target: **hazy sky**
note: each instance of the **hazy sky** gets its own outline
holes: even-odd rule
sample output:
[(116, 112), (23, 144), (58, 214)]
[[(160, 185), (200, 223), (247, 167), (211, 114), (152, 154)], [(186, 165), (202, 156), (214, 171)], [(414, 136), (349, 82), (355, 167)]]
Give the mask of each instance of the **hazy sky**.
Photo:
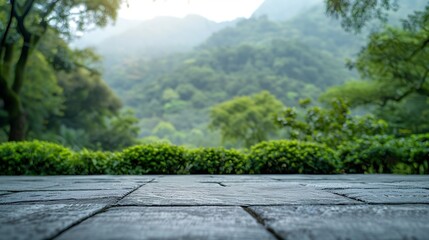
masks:
[(120, 11), (119, 17), (129, 19), (150, 19), (159, 16), (171, 16), (182, 17), (191, 14), (197, 14), (214, 21), (221, 21), (232, 20), (239, 17), (249, 17), (256, 8), (262, 4), (263, 0), (155, 0), (128, 0), (129, 4), (129, 7), (123, 6)]

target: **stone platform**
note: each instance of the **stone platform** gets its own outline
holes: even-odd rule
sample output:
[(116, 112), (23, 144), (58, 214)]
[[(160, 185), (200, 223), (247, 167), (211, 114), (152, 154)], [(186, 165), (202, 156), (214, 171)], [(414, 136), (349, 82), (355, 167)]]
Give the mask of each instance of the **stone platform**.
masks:
[(229, 176), (207, 175), (177, 176), (152, 176), (65, 176), (43, 177), (0, 177), (0, 239), (429, 239), (429, 176), (359, 175), (233, 175)]

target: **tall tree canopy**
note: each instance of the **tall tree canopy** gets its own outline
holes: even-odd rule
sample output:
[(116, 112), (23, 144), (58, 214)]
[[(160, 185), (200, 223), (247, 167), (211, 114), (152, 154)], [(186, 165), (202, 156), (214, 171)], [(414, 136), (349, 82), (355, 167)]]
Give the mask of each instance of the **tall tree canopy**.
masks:
[(211, 121), (210, 126), (214, 129), (220, 129), (223, 141), (235, 141), (244, 143), (244, 147), (249, 147), (257, 143), (268, 139), (269, 135), (275, 133), (277, 129), (276, 125), (274, 123), (274, 114), (278, 111), (283, 108), (283, 104), (266, 90), (250, 96), (237, 97), (228, 101), (219, 104), (213, 107), (211, 113)]
[(0, 31), (1, 35), (0, 39), (0, 97), (4, 109), (7, 114), (9, 129), (9, 140), (24, 140), (27, 127), (27, 114), (22, 103), (21, 94), (22, 88), (32, 80), (26, 75), (29, 59), (33, 52), (37, 51), (37, 46), (40, 41), (47, 33), (51, 31), (62, 37), (68, 38), (79, 32), (91, 27), (106, 25), (109, 20), (115, 20), (121, 0), (8, 0), (10, 1), (0, 0)]
[[(408, 117), (397, 115), (407, 109), (415, 109), (417, 115), (424, 112), (429, 106), (429, 68), (427, 64), (429, 57), (429, 13), (429, 5), (426, 0), (426, 7), (418, 10), (408, 16), (404, 16), (402, 27), (395, 27), (387, 26), (380, 30), (371, 34), (367, 45), (361, 51), (357, 58), (350, 66), (356, 68), (360, 74), (362, 80), (349, 82), (344, 85), (329, 89), (322, 99), (327, 100), (338, 97), (347, 99), (353, 106), (364, 105), (375, 105), (376, 112), (393, 122), (392, 126), (400, 126), (398, 130), (410, 132), (424, 132), (429, 130), (427, 127), (419, 128), (414, 127), (415, 125), (422, 126), (427, 126), (425, 119), (420, 122), (413, 121)], [(385, 20), (387, 11), (400, 7), (396, 1), (384, 0), (380, 1), (374, 0), (361, 1), (343, 0), (327, 0), (327, 12), (341, 19), (346, 29), (360, 31), (374, 18)], [(396, 116), (389, 116), (382, 113), (387, 111)], [(420, 109), (414, 107), (419, 105)]]

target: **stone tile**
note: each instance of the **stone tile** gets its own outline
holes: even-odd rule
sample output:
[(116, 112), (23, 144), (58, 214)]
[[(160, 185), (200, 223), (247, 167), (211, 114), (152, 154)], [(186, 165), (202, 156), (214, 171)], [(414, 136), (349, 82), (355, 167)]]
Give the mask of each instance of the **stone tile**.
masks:
[(359, 202), (324, 191), (310, 188), (296, 184), (291, 184), (279, 182), (249, 183), (230, 183), (227, 187), (223, 187), (215, 183), (198, 183), (181, 181), (180, 184), (168, 183), (150, 183), (140, 188), (119, 202), (119, 205), (146, 205), (150, 206), (163, 205), (238, 205), (259, 205), (282, 204), (351, 204)]
[(49, 187), (59, 186), (58, 185), (58, 184), (53, 182), (41, 181), (33, 181), (35, 182), (27, 181), (0, 181), (0, 190), (3, 191), (18, 191), (39, 190), (43, 190)]
[(59, 204), (45, 205), (41, 204), (21, 205), (0, 205), (0, 239), (6, 239), (25, 240), (30, 239), (34, 240), (51, 238), (63, 230), (75, 223), (89, 216), (107, 206), (98, 201), (97, 203), (87, 204)]
[(36, 177), (34, 176), (0, 176), (0, 191), (26, 191), (49, 190), (87, 190), (106, 189), (104, 190), (113, 189), (130, 189), (151, 181), (154, 177), (121, 176), (44, 176)]
[(0, 203), (3, 204), (8, 203), (31, 202), (43, 201), (64, 200), (76, 200), (87, 199), (110, 198), (119, 198), (123, 196), (131, 190), (96, 190), (98, 191), (89, 190), (87, 191), (42, 191), (22, 192), (14, 193), (0, 196)]
[(61, 183), (55, 186), (48, 187), (44, 190), (50, 190), (54, 191), (61, 190), (106, 190), (127, 189), (134, 189), (145, 183), (125, 182), (72, 182), (70, 183)]
[(336, 181), (328, 180), (326, 181), (306, 181), (296, 182), (304, 185), (309, 187), (313, 187), (317, 189), (345, 189), (349, 188), (360, 189), (375, 189), (386, 188), (386, 185), (384, 185), (380, 183), (372, 184), (359, 182), (345, 181)]
[(118, 208), (112, 208), (85, 221), (62, 234), (58, 239), (91, 239), (95, 240), (100, 239), (223, 239), (274, 239), (269, 232), (260, 225), (247, 213), (239, 207), (122, 207)]
[(332, 192), (369, 203), (380, 203), (392, 204), (397, 203), (401, 204), (406, 203), (429, 203), (429, 190), (423, 189), (414, 189), (392, 188), (386, 188), (382, 189), (353, 189), (333, 190), (330, 191)]
[(197, 182), (212, 182), (231, 183), (241, 183), (260, 182), (276, 182), (276, 180), (269, 177), (270, 176), (264, 175), (234, 175), (232, 178), (232, 175), (209, 175), (208, 174), (209, 178), (200, 180)]
[(428, 239), (429, 227), (429, 206), (425, 205), (400, 205), (394, 206), (364, 205), (350, 205), (346, 206), (289, 206), (267, 207), (251, 207), (251, 209), (264, 219), (266, 224), (278, 234), (285, 239), (322, 239), (360, 239), (364, 240), (389, 239)]
[(286, 174), (284, 175), (267, 175), (271, 178), (275, 179), (279, 181), (304, 181), (308, 180), (313, 181), (324, 181), (328, 180), (339, 181), (350, 181), (368, 183), (372, 183), (376, 182), (380, 183), (387, 182), (394, 182), (409, 181), (414, 182), (418, 181), (423, 182), (429, 182), (429, 175), (403, 175), (381, 174), (349, 174), (327, 175), (300, 175)]
[[(386, 188), (393, 188), (391, 187), (398, 188), (420, 188), (429, 189), (429, 180), (425, 181), (401, 181), (397, 182), (381, 183), (377, 183), (375, 184), (383, 186)], [(369, 185), (374, 185), (374, 183), (369, 183)]]

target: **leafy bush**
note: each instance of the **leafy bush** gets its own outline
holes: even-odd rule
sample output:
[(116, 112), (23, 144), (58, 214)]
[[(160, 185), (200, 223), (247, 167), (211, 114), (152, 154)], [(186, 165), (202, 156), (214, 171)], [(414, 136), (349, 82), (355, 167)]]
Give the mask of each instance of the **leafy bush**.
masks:
[(411, 174), (425, 174), (429, 173), (429, 134), (423, 134), (421, 135), (413, 135), (409, 137), (396, 139), (391, 136), (381, 135), (379, 136), (367, 137), (346, 143), (339, 147), (338, 151), (340, 159), (342, 160), (344, 170), (348, 173), (388, 173)]
[(240, 174), (245, 172), (245, 156), (237, 150), (227, 150), (223, 148), (201, 148), (197, 149), (188, 150), (187, 159), (191, 164), (190, 173), (195, 174)]
[(72, 174), (71, 162), (70, 160), (73, 154), (71, 150), (60, 145), (39, 141), (34, 141), (30, 142), (9, 142), (0, 144), (0, 174), (7, 175), (49, 175), (68, 174)]
[(321, 144), (306, 142), (302, 142), (295, 140), (278, 140), (276, 141), (262, 142), (252, 147), (248, 156), (248, 160), (250, 161), (250, 173), (279, 174), (287, 173), (288, 174), (302, 173), (307, 174), (321, 174), (336, 173), (337, 159), (333, 150)]
[(367, 137), (348, 142), (347, 142), (340, 146), (338, 150), (339, 156), (342, 161), (342, 167), (346, 173), (393, 173), (396, 166), (404, 161), (404, 154), (398, 146), (397, 142), (393, 141), (395, 140), (392, 136), (380, 135), (378, 136)]
[(412, 141), (424, 143), (427, 142), (429, 142), (429, 133), (427, 134), (419, 134), (411, 135), (410, 138)]
[(123, 160), (119, 163), (120, 174), (184, 174), (189, 173), (190, 164), (185, 162), (185, 149), (182, 147), (162, 143), (155, 144), (141, 145), (128, 148), (123, 151), (122, 156)]
[(410, 154), (408, 159), (408, 166), (409, 164), (411, 171), (408, 173), (415, 174), (429, 174), (429, 142), (425, 142), (421, 143), (418, 143), (417, 142), (418, 146), (410, 149)]
[(409, 137), (405, 138), (395, 139), (394, 142), (395, 147), (402, 153), (402, 157), (400, 165), (396, 167), (394, 173), (415, 174), (429, 174), (429, 134), (420, 134), (418, 135), (413, 135)]
[(122, 158), (120, 153), (105, 152), (95, 151), (83, 150), (74, 154), (71, 160), (72, 166), (72, 170), (74, 174), (82, 175), (103, 174), (118, 174), (118, 172), (121, 172), (120, 165)]
[(238, 174), (246, 173), (281, 174), (295, 173), (314, 174), (324, 174), (340, 172), (349, 173), (389, 173), (412, 174), (429, 174), (429, 134), (424, 134), (401, 138), (382, 135), (362, 138), (344, 143), (339, 146), (336, 153), (326, 146), (321, 144), (294, 140), (282, 140), (263, 142), (253, 146), (247, 154), (242, 153), (236, 150), (227, 150), (223, 148), (203, 148), (187, 150), (183, 147), (171, 145), (166, 143), (156, 143), (131, 147), (119, 153), (105, 152), (97, 152), (85, 150), (77, 152), (56, 144), (41, 141), (23, 142), (10, 142), (0, 144), (0, 175), (26, 175), (101, 174)]

